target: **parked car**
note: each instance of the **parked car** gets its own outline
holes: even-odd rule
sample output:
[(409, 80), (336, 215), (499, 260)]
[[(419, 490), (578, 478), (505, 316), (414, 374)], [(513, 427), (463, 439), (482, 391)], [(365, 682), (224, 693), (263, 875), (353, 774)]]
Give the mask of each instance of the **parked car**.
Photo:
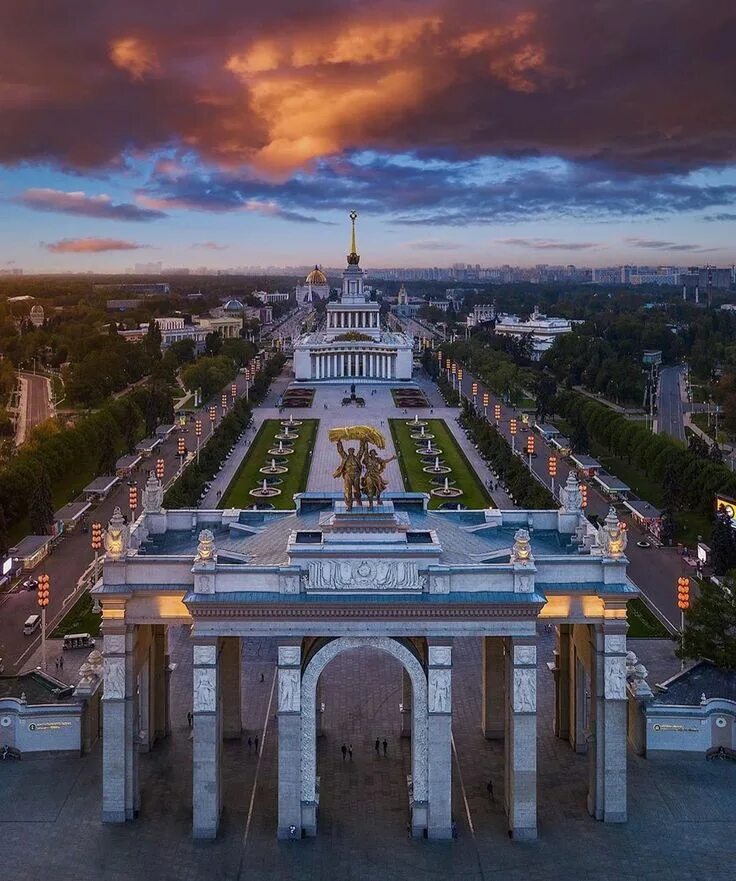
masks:
[(23, 583), (23, 589), (30, 591), (36, 590), (37, 586), (38, 586), (38, 582), (36, 578), (27, 578)]

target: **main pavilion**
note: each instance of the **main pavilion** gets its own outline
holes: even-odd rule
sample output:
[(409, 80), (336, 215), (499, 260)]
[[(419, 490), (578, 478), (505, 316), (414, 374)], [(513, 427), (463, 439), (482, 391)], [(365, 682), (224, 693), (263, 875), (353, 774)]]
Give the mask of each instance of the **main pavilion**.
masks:
[(624, 537), (614, 512), (597, 529), (584, 517), (579, 486), (572, 475), (562, 489), (560, 510), (429, 511), (424, 493), (388, 492), (379, 506), (348, 509), (338, 492), (312, 492), (296, 495), (292, 511), (163, 510), (161, 485), (152, 474), (143, 494), (143, 514), (130, 526), (117, 511), (108, 527), (103, 579), (93, 591), (103, 608), (104, 656), (103, 820), (117, 823), (134, 818), (139, 811), (138, 751), (169, 733), (167, 628), (180, 624), (191, 627), (193, 726), (192, 775), (193, 836), (216, 837), (223, 803), (222, 739), (241, 735), (241, 651), (244, 640), (265, 636), (278, 641), (278, 821), (274, 833), (283, 838), (300, 838), (318, 833), (320, 792), (339, 783), (319, 773), (316, 745), (322, 671), (337, 654), (364, 646), (388, 653), (404, 666), (404, 718), (411, 735), (411, 772), (406, 780), (409, 826), (416, 837), (449, 838), (452, 832), (453, 638), (472, 637), (482, 640), (482, 733), (505, 743), (504, 798), (510, 836), (529, 839), (537, 837), (537, 630), (539, 621), (556, 626), (557, 642), (552, 668), (555, 696), (555, 733), (577, 751), (589, 753), (587, 811), (605, 822), (623, 822), (627, 816), (626, 604), (637, 592), (627, 578)]
[(371, 301), (364, 289), (365, 272), (359, 266), (360, 256), (356, 249), (355, 226), (356, 213), (351, 212), (352, 232), (351, 250), (347, 257), (347, 266), (342, 275), (342, 291), (338, 302), (327, 302), (324, 328), (302, 335), (294, 346), (294, 372), (297, 381), (331, 380), (356, 382), (405, 381), (412, 378), (413, 350), (413, 339), (404, 333), (391, 331), (382, 327), (379, 303)]

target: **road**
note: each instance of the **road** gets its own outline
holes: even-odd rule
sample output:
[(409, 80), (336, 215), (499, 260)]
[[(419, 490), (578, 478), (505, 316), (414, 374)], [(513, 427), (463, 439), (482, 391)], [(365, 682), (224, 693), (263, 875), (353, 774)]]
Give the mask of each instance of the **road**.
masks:
[[(90, 534), (78, 530), (72, 533), (68, 533), (47, 558), (40, 563), (33, 572), (24, 574), (24, 579), (43, 572), (49, 575), (51, 586), (51, 601), (47, 611), (47, 634), (51, 631), (72, 604), (65, 601), (74, 593), (78, 581), (95, 556), (90, 545)], [(21, 670), (40, 642), (40, 633), (28, 638), (22, 634), (23, 621), (37, 610), (35, 591), (16, 590), (0, 597), (0, 657), (4, 662), (7, 674)], [(151, 458), (143, 460), (131, 479), (138, 487), (139, 504), (148, 473), (155, 465), (155, 459), (163, 458), (165, 463), (164, 483), (168, 482), (179, 467), (177, 452), (178, 438), (184, 434), (188, 451), (196, 451), (196, 442), (194, 421), (188, 421), (185, 429), (174, 432), (155, 451)], [(118, 505), (124, 513), (129, 514), (128, 503), (129, 485), (123, 480), (104, 501), (94, 506), (88, 513), (89, 523), (96, 522), (106, 525)], [(202, 418), (202, 430), (201, 445), (211, 435), (213, 426), (208, 415), (209, 403), (216, 405), (217, 415), (214, 428), (221, 422), (220, 393), (198, 411)], [(245, 392), (245, 380), (240, 374), (237, 379), (238, 395)], [(230, 382), (225, 388), (230, 402)]]
[[(638, 547), (636, 542), (648, 540), (648, 536), (627, 515), (628, 543), (626, 554), (629, 560), (628, 574), (630, 579), (669, 622), (677, 629), (680, 625), (680, 613), (677, 607), (676, 586), (678, 577), (692, 574), (675, 548)], [(532, 459), (532, 470), (546, 486), (550, 487), (551, 481), (547, 473), (549, 457), (554, 454), (557, 458), (557, 469), (556, 488), (564, 484), (570, 471), (574, 469), (538, 434), (534, 432), (536, 457)], [(518, 422), (518, 431), (515, 441), (517, 449), (524, 447), (532, 428), (522, 431), (521, 414), (501, 404), (501, 418), (498, 427), (502, 435), (511, 443), (510, 420), (513, 416)], [(585, 513), (605, 517), (611, 503), (588, 481), (588, 505)], [(478, 380), (464, 370), (462, 392), (467, 399), (471, 398), (472, 383), (477, 381), (479, 385), (478, 402), (482, 401), (483, 393), (487, 391), (490, 397), (488, 413), (492, 418), (495, 405), (502, 403)], [(528, 456), (523, 459), (528, 464)]]
[(682, 367), (664, 367), (660, 372), (657, 425), (657, 433), (665, 433), (678, 440), (686, 443), (684, 420), (684, 409), (682, 397)]
[(19, 413), (18, 422), (18, 429), (16, 433), (16, 446), (22, 444), (26, 439), (33, 428), (49, 419), (53, 414), (51, 403), (51, 393), (50, 382), (47, 377), (30, 373), (20, 373), (24, 389), (23, 401), (24, 407), (24, 413)]

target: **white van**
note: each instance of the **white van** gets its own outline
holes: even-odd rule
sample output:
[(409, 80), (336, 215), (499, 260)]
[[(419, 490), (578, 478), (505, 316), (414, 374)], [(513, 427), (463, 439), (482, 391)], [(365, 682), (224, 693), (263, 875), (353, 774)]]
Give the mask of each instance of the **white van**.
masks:
[(27, 636), (32, 634), (41, 626), (41, 616), (38, 614), (31, 614), (26, 620), (23, 627), (23, 634)]

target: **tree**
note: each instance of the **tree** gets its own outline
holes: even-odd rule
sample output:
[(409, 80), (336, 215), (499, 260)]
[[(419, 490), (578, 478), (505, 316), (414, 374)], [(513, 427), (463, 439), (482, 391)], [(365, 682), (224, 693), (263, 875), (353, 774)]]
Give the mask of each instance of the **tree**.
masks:
[(681, 658), (706, 659), (718, 666), (732, 668), (736, 666), (736, 573), (731, 573), (725, 580), (723, 586), (719, 586), (708, 580), (702, 582), (689, 610), (685, 614), (685, 627), (676, 654)]
[(216, 330), (207, 334), (205, 338), (205, 353), (210, 356), (214, 356), (219, 354), (223, 345), (223, 338)]
[(722, 575), (736, 567), (736, 543), (734, 539), (733, 530), (728, 519), (722, 517), (718, 517), (713, 527), (711, 538), (711, 557), (713, 569), (716, 575)]
[(583, 422), (582, 421), (577, 423), (572, 433), (570, 440), (571, 447), (574, 452), (583, 453), (588, 453), (590, 443), (587, 431)]
[(161, 356), (161, 350), (162, 336), (160, 328), (158, 324), (155, 320), (151, 319), (148, 326), (148, 330), (143, 342), (146, 353), (152, 359), (158, 360)]
[(0, 557), (4, 557), (7, 553), (8, 549), (8, 540), (7, 523), (5, 515), (4, 508), (0, 505)]
[(175, 360), (178, 366), (187, 363), (191, 363), (195, 360), (196, 354), (196, 345), (194, 339), (184, 339), (173, 342), (169, 347), (167, 351)]
[(42, 467), (29, 499), (29, 513), (31, 533), (35, 535), (45, 535), (50, 534), (54, 511), (50, 479), (45, 467)]
[(662, 543), (666, 546), (672, 545), (676, 532), (676, 522), (671, 510), (668, 508), (663, 511), (661, 519), (660, 536), (659, 536)]
[(107, 425), (99, 443), (99, 448), (97, 464), (99, 473), (104, 474), (114, 474), (117, 458), (117, 454), (114, 430), (113, 425)]

